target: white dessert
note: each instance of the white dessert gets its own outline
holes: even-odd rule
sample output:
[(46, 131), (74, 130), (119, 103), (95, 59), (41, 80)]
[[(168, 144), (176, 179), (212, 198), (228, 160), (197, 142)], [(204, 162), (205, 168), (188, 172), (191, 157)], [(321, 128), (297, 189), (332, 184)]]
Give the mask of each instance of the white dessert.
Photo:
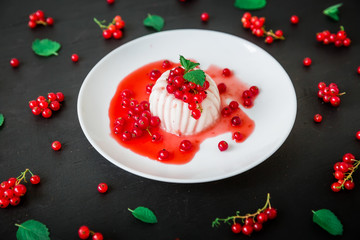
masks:
[(196, 120), (191, 115), (191, 110), (188, 109), (188, 104), (179, 99), (175, 98), (174, 94), (170, 94), (166, 89), (168, 75), (169, 77), (170, 69), (162, 74), (153, 87), (149, 98), (150, 106), (150, 110), (152, 114), (159, 117), (161, 121), (161, 128), (170, 133), (178, 135), (193, 135), (201, 132), (213, 125), (214, 125), (220, 116), (220, 98), (218, 89), (216, 84), (210, 76), (206, 74), (206, 79), (209, 83), (210, 87), (206, 90), (207, 96), (201, 103), (202, 112), (200, 118)]

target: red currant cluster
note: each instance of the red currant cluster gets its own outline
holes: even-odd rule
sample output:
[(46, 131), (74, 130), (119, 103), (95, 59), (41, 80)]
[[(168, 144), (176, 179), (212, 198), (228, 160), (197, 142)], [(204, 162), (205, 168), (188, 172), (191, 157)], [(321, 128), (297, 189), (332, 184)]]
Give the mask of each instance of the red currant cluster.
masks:
[(246, 107), (252, 107), (253, 105), (254, 100), (257, 96), (259, 93), (259, 88), (256, 86), (251, 86), (248, 90), (244, 90), (242, 94), (243, 105)]
[(25, 175), (29, 172), (31, 175), (30, 181), (32, 184), (36, 184), (40, 183), (40, 178), (38, 175), (34, 175), (29, 169), (26, 169), (25, 171), (21, 173), (19, 177), (16, 178), (12, 177), (7, 180), (8, 181), (3, 181), (0, 185), (0, 208), (5, 208), (9, 206), (9, 205), (16, 206), (20, 203), (20, 197), (24, 196), (27, 191), (27, 189), (25, 185), (21, 184), (22, 179), (25, 183), (26, 181)]
[(59, 103), (63, 102), (64, 98), (64, 94), (61, 92), (57, 92), (56, 94), (51, 92), (52, 93), (48, 93), (47, 100), (44, 96), (40, 96), (35, 100), (33, 100), (29, 101), (29, 106), (31, 110), (34, 115), (40, 115), (40, 114), (45, 118), (50, 118), (52, 115), (52, 111), (58, 111), (62, 105)]
[[(247, 214), (243, 216), (239, 215), (237, 211), (235, 216), (231, 216), (223, 219), (217, 218), (213, 221), (212, 226), (217, 228), (220, 224), (222, 222), (231, 224), (231, 228), (232, 232), (238, 234), (242, 232), (243, 234), (248, 236), (252, 234), (254, 231), (258, 231), (262, 230), (264, 223), (277, 217), (277, 210), (271, 207), (270, 202), (270, 195), (268, 194), (266, 203), (264, 207), (256, 212), (252, 214)], [(242, 220), (242, 224), (235, 220), (240, 219)]]
[(109, 39), (113, 37), (113, 38), (118, 39), (122, 38), (123, 34), (122, 30), (125, 26), (125, 22), (126, 21), (122, 20), (121, 16), (117, 15), (118, 16), (115, 16), (111, 23), (107, 25), (103, 25), (105, 24), (105, 19), (104, 21), (100, 21), (95, 18), (94, 19), (94, 20), (102, 30), (103, 31), (102, 34), (105, 39)]
[(316, 34), (316, 40), (319, 42), (321, 42), (326, 45), (332, 43), (337, 47), (345, 46), (347, 47), (351, 45), (351, 41), (350, 38), (347, 37), (347, 34), (342, 26), (341, 26), (339, 31), (336, 33), (331, 33), (329, 30), (325, 30)]
[(30, 28), (34, 28), (39, 24), (46, 26), (49, 25), (53, 25), (54, 21), (55, 20), (51, 17), (46, 17), (45, 19), (45, 15), (43, 11), (41, 10), (37, 10), (37, 11), (29, 15), (29, 20), (28, 25)]
[(265, 22), (265, 17), (261, 17), (253, 16), (249, 12), (245, 12), (243, 15), (241, 20), (244, 28), (249, 29), (251, 30), (252, 34), (258, 37), (265, 37), (265, 43), (271, 44), (275, 40), (284, 40), (283, 32), (284, 31), (280, 30), (275, 31), (275, 34), (271, 29), (270, 31), (266, 31), (264, 26)]
[(184, 68), (180, 67), (177, 67), (171, 70), (167, 79), (167, 84), (166, 88), (168, 93), (174, 94), (175, 98), (179, 99), (188, 104), (188, 108), (191, 112), (191, 116), (196, 120), (200, 118), (202, 109), (201, 106), (202, 101), (207, 97), (206, 91), (209, 87), (209, 83), (206, 79), (202, 86), (186, 80), (183, 76), (184, 74)]
[(78, 233), (80, 239), (87, 239), (91, 236), (92, 236), (92, 240), (103, 240), (103, 235), (99, 232), (95, 232), (90, 230), (87, 226), (84, 225), (79, 228)]
[(162, 136), (156, 131), (160, 123), (159, 117), (153, 116), (149, 110), (150, 105), (148, 101), (143, 101), (139, 103), (134, 97), (134, 93), (128, 89), (122, 91), (121, 105), (125, 111), (126, 109), (127, 115), (125, 116), (121, 116), (115, 120), (113, 130), (115, 134), (121, 134), (121, 139), (124, 141), (129, 141), (133, 138), (138, 138), (144, 136), (147, 131), (152, 137), (152, 142), (158, 142), (162, 140)]
[(342, 95), (346, 93), (339, 93), (339, 90), (337, 84), (333, 83), (330, 83), (328, 87), (324, 82), (320, 82), (319, 84), (318, 82), (318, 92), (317, 94), (319, 98), (322, 98), (325, 103), (331, 102), (330, 103), (331, 105), (337, 107), (335, 106), (339, 106), (341, 101), (340, 98), (341, 94)]
[(352, 175), (358, 167), (360, 164), (360, 160), (356, 160), (354, 155), (350, 153), (346, 153), (342, 158), (342, 161), (334, 164), (334, 176), (338, 181), (333, 183), (331, 186), (331, 190), (335, 192), (339, 192), (342, 189), (352, 190), (353, 189), (355, 185), (353, 181)]

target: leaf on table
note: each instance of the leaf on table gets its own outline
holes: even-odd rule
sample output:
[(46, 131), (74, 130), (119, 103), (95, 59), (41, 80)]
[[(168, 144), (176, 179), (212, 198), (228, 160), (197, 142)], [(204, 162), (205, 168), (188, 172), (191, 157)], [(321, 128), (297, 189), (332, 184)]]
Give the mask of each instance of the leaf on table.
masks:
[(49, 232), (46, 226), (42, 223), (38, 221), (34, 220), (28, 220), (21, 224), (15, 224), (18, 228), (16, 235), (17, 240), (50, 240), (49, 233)]
[(203, 86), (206, 77), (204, 71), (199, 69), (195, 70), (193, 70), (188, 72), (184, 74), (183, 78), (189, 81), (190, 82), (192, 82), (201, 86)]
[(338, 17), (339, 9), (342, 5), (342, 3), (338, 3), (340, 4), (336, 4), (329, 7), (324, 10), (323, 9), (323, 14), (331, 18), (336, 21), (339, 21), (339, 15)]
[(313, 222), (317, 223), (318, 225), (328, 232), (333, 235), (342, 235), (343, 231), (343, 226), (340, 221), (333, 212), (327, 209), (321, 209), (317, 211), (312, 211), (313, 213)]
[(43, 56), (58, 55), (57, 51), (59, 50), (61, 46), (59, 42), (53, 41), (49, 39), (35, 39), (32, 44), (32, 48), (34, 52), (38, 55)]
[(1, 112), (0, 114), (0, 127), (3, 125), (4, 121), (4, 116)]
[(151, 27), (158, 31), (161, 31), (164, 26), (165, 21), (164, 20), (161, 16), (148, 14), (148, 16), (144, 19), (143, 24), (148, 27)]
[(237, 8), (244, 10), (255, 10), (263, 8), (266, 6), (266, 0), (235, 0), (234, 5)]
[(133, 216), (141, 221), (145, 222), (146, 223), (157, 223), (157, 219), (154, 213), (149, 209), (145, 207), (140, 206), (134, 209), (135, 210), (128, 209), (133, 215)]

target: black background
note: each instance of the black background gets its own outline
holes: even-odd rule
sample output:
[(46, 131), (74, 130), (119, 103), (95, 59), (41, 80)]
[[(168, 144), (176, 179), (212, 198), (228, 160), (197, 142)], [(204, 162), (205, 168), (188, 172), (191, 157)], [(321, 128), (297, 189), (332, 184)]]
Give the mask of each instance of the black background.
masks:
[[(329, 187), (334, 180), (332, 166), (346, 153), (351, 151), (358, 159), (360, 155), (360, 142), (355, 139), (355, 134), (360, 128), (359, 96), (360, 78), (356, 71), (360, 63), (360, 4), (357, 0), (345, 1), (340, 10), (340, 21), (336, 22), (322, 14), (322, 10), (339, 2), (322, 0), (312, 1), (269, 0), (266, 8), (251, 12), (255, 15), (266, 17), (266, 26), (275, 30), (282, 29), (287, 39), (268, 45), (241, 27), (241, 17), (244, 11), (235, 8), (232, 0), (189, 0), (184, 3), (177, 0), (115, 0), (114, 5), (108, 5), (105, 0), (32, 0), (0, 1), (0, 111), (6, 118), (0, 130), (0, 182), (17, 176), (27, 168), (41, 176), (41, 183), (35, 187), (28, 183), (28, 191), (19, 206), (0, 209), (0, 239), (15, 239), (17, 228), (13, 224), (35, 219), (47, 225), (52, 239), (78, 239), (77, 230), (82, 225), (87, 225), (95, 231), (102, 232), (106, 239), (246, 239), (243, 235), (234, 235), (226, 224), (212, 229), (211, 222), (217, 217), (227, 217), (239, 210), (243, 213), (253, 212), (264, 205), (267, 192), (271, 193), (272, 205), (278, 209), (278, 217), (264, 225), (264, 230), (252, 235), (252, 239), (354, 239), (358, 231), (360, 188), (360, 177), (358, 171), (354, 173), (355, 190), (333, 193)], [(280, 149), (262, 164), (240, 175), (219, 181), (199, 184), (177, 184), (160, 182), (136, 176), (117, 167), (106, 160), (93, 148), (85, 137), (79, 125), (76, 108), (78, 93), (82, 83), (87, 74), (98, 61), (114, 49), (129, 41), (154, 32), (141, 24), (148, 13), (161, 15), (166, 21), (164, 30), (191, 28), (215, 30), (232, 34), (251, 41), (267, 51), (281, 64), (290, 76), (296, 91), (298, 103), (297, 117), (292, 132)], [(28, 106), (28, 101), (52, 91), (62, 91), (65, 95), (65, 102), (61, 110), (49, 120), (33, 115)], [(312, 210), (328, 208), (336, 214), (344, 225), (344, 234), (340, 237), (333, 237), (312, 222)], [(104, 40), (92, 17), (109, 20), (120, 14), (127, 24), (122, 40)], [(342, 24), (353, 42), (349, 48), (337, 48), (332, 45), (326, 46), (316, 42), (314, 33), (327, 29), (335, 33)], [(321, 81), (337, 83), (341, 91), (346, 92), (339, 107), (335, 108), (317, 99), (317, 83)], [(59, 55), (46, 58), (35, 55), (31, 49), (31, 42), (37, 38), (48, 38), (60, 42), (62, 46)], [(27, 26), (28, 15), (39, 9), (55, 19), (54, 26), (31, 29)], [(159, 222), (153, 225), (143, 223), (133, 218), (127, 208), (134, 208), (141, 205), (148, 207), (157, 215)], [(99, 182), (105, 182), (110, 186), (107, 194), (99, 194), (96, 188)], [(57, 153), (51, 149), (51, 142), (57, 139), (63, 143), (63, 149)], [(20, 65), (16, 70), (10, 66), (9, 61), (16, 56), (20, 61)], [(308, 69), (302, 65), (303, 57), (312, 57), (313, 63)], [(319, 112), (324, 116), (322, 124), (315, 124), (312, 117)], [(201, 23), (200, 14), (205, 11), (210, 14), (209, 23)], [(294, 13), (301, 19), (297, 26), (290, 24), (289, 19)], [(74, 64), (69, 57), (74, 53), (80, 54), (80, 61)], [(281, 97), (282, 93), (274, 91), (274, 97)]]

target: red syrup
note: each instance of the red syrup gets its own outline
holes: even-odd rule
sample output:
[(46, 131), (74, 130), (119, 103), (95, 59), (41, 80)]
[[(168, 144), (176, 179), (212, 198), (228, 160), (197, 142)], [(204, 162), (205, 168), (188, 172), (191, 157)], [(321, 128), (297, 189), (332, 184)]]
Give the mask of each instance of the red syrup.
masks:
[[(162, 136), (162, 141), (153, 143), (151, 135), (146, 133), (141, 137), (132, 139), (128, 141), (123, 141), (120, 135), (115, 134), (113, 130), (115, 120), (121, 116), (126, 116), (128, 111), (123, 109), (121, 105), (121, 92), (125, 89), (131, 89), (134, 93), (134, 97), (139, 103), (144, 100), (149, 101), (149, 94), (146, 93), (146, 85), (156, 82), (149, 79), (149, 74), (152, 70), (157, 69), (162, 73), (179, 65), (178, 63), (171, 63), (170, 68), (162, 68), (163, 59), (143, 66), (126, 76), (119, 84), (115, 94), (110, 103), (109, 112), (111, 135), (122, 146), (138, 154), (149, 158), (158, 161), (158, 152), (165, 148), (170, 154), (169, 158), (160, 162), (171, 164), (185, 164), (192, 160), (195, 155), (200, 149), (200, 145), (205, 139), (217, 136), (229, 132), (233, 133), (238, 131), (244, 136), (240, 142), (245, 141), (253, 131), (255, 127), (254, 121), (247, 116), (240, 108), (227, 117), (220, 116), (217, 122), (213, 126), (202, 132), (195, 135), (187, 136), (179, 136), (166, 132), (158, 127), (150, 129), (152, 133), (159, 132)], [(226, 77), (222, 76), (222, 69), (212, 64), (205, 72), (218, 84), (222, 82), (226, 84), (227, 88), (225, 92), (221, 94), (221, 109), (229, 104), (230, 100), (235, 100), (241, 104), (241, 93), (249, 87), (233, 75)], [(185, 152), (181, 152), (179, 149), (180, 142), (185, 139), (190, 140), (193, 146), (191, 151)], [(231, 125), (231, 118), (238, 115), (242, 121), (240, 125), (235, 127)], [(216, 145), (211, 147), (217, 148)]]

